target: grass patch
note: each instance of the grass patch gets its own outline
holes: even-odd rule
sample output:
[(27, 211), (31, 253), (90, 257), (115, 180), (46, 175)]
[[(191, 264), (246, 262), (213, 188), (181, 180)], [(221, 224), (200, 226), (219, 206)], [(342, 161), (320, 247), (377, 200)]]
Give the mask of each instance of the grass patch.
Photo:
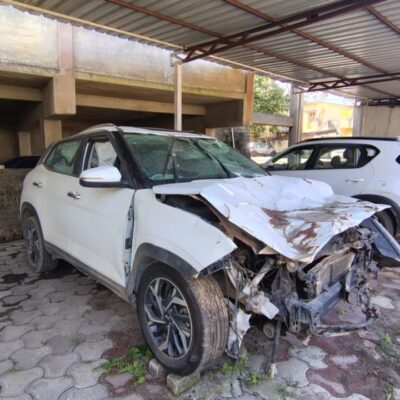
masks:
[(233, 361), (231, 362), (225, 361), (220, 367), (215, 369), (214, 372), (218, 372), (227, 375), (237, 375), (239, 379), (249, 385), (255, 385), (265, 380), (270, 379), (270, 376), (267, 374), (251, 371), (249, 367), (248, 357), (247, 354), (242, 354), (237, 361)]
[(344, 309), (340, 308), (339, 307), (336, 311), (336, 314), (339, 316), (344, 316), (346, 312), (345, 311)]
[(109, 373), (117, 372), (118, 373), (130, 373), (133, 377), (134, 384), (142, 384), (146, 382), (145, 376), (147, 371), (147, 366), (148, 362), (153, 356), (150, 350), (146, 347), (139, 347), (135, 346), (130, 348), (125, 356), (114, 358), (110, 361), (107, 361), (100, 366), (100, 367), (104, 372)]
[(275, 391), (280, 399), (284, 400), (288, 399), (288, 398), (290, 394), (288, 390), (286, 385), (282, 383), (280, 383), (275, 386)]
[[(392, 338), (388, 335), (390, 334), (385, 334), (380, 338), (378, 348), (380, 353), (384, 359), (394, 365), (397, 365), (400, 361), (400, 346), (395, 342), (397, 341), (392, 341)], [(397, 327), (396, 330), (395, 334), (397, 337)]]

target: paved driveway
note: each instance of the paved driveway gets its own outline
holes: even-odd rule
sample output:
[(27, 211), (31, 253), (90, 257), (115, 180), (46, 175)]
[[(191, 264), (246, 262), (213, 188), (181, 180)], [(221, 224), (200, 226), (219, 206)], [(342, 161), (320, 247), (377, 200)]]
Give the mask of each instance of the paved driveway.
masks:
[[(145, 370), (143, 379), (139, 384), (130, 372), (121, 372), (120, 367), (101, 368), (102, 364), (125, 356), (130, 348), (144, 345), (136, 314), (131, 307), (108, 290), (64, 263), (54, 272), (41, 277), (33, 274), (25, 264), (22, 241), (0, 244), (0, 399), (81, 399), (90, 400), (116, 398), (135, 400), (172, 398), (165, 386), (165, 378), (152, 378)], [(180, 397), (184, 399), (211, 399), (236, 398), (244, 400), (267, 399), (327, 399), (345, 398), (354, 400), (371, 399), (375, 400), (400, 399), (400, 275), (400, 270), (392, 269), (381, 274), (379, 286), (375, 288), (375, 300), (382, 308), (382, 318), (371, 330), (336, 338), (314, 337), (307, 347), (290, 337), (282, 341), (279, 355), (278, 376), (273, 380), (264, 378), (262, 371), (270, 349), (270, 344), (259, 331), (252, 329), (246, 337), (245, 342), (248, 353), (240, 366), (232, 365), (226, 357), (222, 359), (220, 365), (203, 375), (199, 384)], [(359, 316), (355, 311), (341, 304), (328, 316), (331, 321), (352, 321)]]

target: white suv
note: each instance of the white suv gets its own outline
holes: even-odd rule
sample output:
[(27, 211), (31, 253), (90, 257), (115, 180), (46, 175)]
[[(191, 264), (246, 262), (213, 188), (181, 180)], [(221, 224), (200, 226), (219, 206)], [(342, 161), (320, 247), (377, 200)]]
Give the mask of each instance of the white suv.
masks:
[(336, 138), (314, 139), (304, 141), (290, 147), (267, 162), (265, 166), (268, 172), (274, 175), (291, 176), (324, 181), (332, 187), (335, 193), (341, 194), (380, 204), (386, 204), (392, 207), (378, 214), (379, 220), (393, 236), (399, 231), (400, 223), (400, 138), (359, 137), (340, 137)]
[[(299, 179), (268, 176), (262, 168), (216, 139), (191, 133), (105, 125), (95, 127), (52, 145), (24, 181), (21, 203), (21, 211), (29, 265), (39, 273), (55, 268), (59, 259), (66, 260), (136, 306), (144, 336), (155, 357), (169, 370), (179, 374), (186, 374), (209, 367), (225, 350), (235, 358), (253, 314), (264, 321), (266, 327), (273, 328), (278, 339), (281, 327), (296, 334), (347, 331), (369, 325), (376, 315), (368, 300), (368, 280), (376, 276), (377, 268), (374, 259), (382, 263), (400, 263), (400, 247), (372, 215), (386, 207), (334, 194), (327, 184)], [(366, 322), (353, 326), (326, 326), (320, 318), (341, 298), (358, 303), (366, 314)]]

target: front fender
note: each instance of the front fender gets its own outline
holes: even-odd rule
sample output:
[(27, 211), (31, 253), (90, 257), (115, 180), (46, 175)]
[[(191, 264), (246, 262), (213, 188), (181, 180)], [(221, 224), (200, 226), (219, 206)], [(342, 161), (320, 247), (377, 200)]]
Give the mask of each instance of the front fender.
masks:
[(222, 231), (200, 217), (189, 212), (163, 203), (157, 199), (155, 193), (150, 189), (141, 189), (136, 192), (134, 200), (134, 225), (132, 266), (128, 286), (131, 291), (136, 291), (141, 275), (146, 267), (155, 262), (161, 262), (175, 269), (184, 276), (197, 276), (204, 270), (231, 253), (236, 247), (235, 243)]
[(377, 236), (373, 244), (374, 254), (374, 258), (378, 263), (380, 267), (388, 266), (389, 267), (400, 267), (400, 245), (386, 229), (382, 225), (375, 217), (371, 217), (361, 223), (361, 226), (367, 228), (375, 233)]

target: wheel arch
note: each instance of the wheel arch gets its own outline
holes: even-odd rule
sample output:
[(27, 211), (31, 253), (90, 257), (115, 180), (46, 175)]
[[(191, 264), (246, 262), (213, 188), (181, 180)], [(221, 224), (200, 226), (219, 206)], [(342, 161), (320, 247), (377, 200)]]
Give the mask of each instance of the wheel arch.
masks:
[(35, 208), (32, 204), (28, 202), (23, 202), (20, 209), (20, 213), (21, 221), (23, 222), (25, 218), (30, 216), (34, 216), (40, 221), (38, 214)]
[(391, 206), (392, 207), (388, 210), (393, 218), (396, 226), (397, 228), (400, 227), (400, 207), (397, 203), (390, 199), (384, 196), (372, 194), (359, 194), (361, 195), (356, 195), (352, 197), (362, 200), (368, 201), (373, 203), (377, 203), (384, 204)]
[(162, 264), (173, 269), (184, 277), (192, 277), (197, 275), (199, 271), (198, 271), (186, 261), (177, 255), (165, 249), (150, 243), (142, 243), (138, 248), (135, 254), (128, 280), (127, 287), (127, 296), (131, 302), (133, 296), (137, 291), (142, 276), (145, 270), (155, 264)]

